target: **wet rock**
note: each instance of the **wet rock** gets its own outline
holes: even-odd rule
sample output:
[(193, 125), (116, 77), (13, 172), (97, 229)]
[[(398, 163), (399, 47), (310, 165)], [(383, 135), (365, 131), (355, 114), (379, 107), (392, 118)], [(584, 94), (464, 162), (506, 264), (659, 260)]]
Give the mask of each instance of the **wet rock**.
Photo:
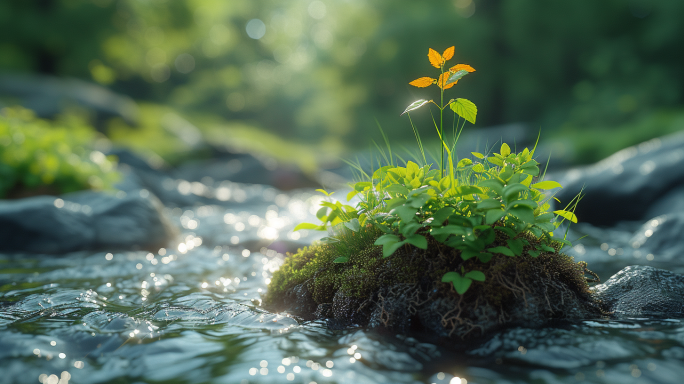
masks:
[(117, 195), (90, 191), (67, 194), (57, 198), (50, 196), (42, 196), (10, 201), (0, 201), (0, 252), (55, 253), (63, 253), (81, 250), (118, 250), (145, 249), (156, 250), (166, 245), (176, 234), (176, 230), (162, 212), (162, 206), (158, 199), (146, 190), (140, 190), (135, 193), (127, 193), (121, 192)]
[(117, 94), (101, 86), (91, 83), (76, 79), (60, 78), (49, 76), (14, 74), (0, 76), (0, 95), (4, 95), (19, 99), (22, 106), (33, 110), (41, 117), (52, 117), (63, 112), (64, 107), (70, 105), (77, 105), (94, 112), (98, 120), (102, 121), (114, 117), (121, 117), (130, 124), (136, 124), (138, 117), (138, 108), (133, 100), (125, 96)]
[[(564, 204), (569, 202), (583, 189), (584, 197), (575, 212), (579, 220), (598, 225), (611, 225), (624, 220), (641, 220), (650, 219), (654, 213), (662, 213), (668, 206), (653, 204), (678, 188), (684, 187), (684, 168), (680, 165), (684, 157), (684, 132), (651, 140), (622, 150), (592, 166), (572, 170), (554, 178), (565, 187), (556, 195)], [(681, 200), (682, 196), (672, 195), (668, 201), (669, 210), (673, 208), (670, 199)]]
[(606, 282), (593, 288), (594, 296), (603, 302), (608, 310), (612, 311), (616, 317), (675, 317), (680, 318), (684, 316), (684, 276), (669, 271), (646, 266), (628, 266), (613, 276)]

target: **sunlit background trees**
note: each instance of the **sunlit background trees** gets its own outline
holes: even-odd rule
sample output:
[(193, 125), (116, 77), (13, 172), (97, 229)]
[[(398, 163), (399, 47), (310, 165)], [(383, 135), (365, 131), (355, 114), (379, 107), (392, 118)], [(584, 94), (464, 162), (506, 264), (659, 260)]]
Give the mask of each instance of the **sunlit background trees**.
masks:
[[(7, 85), (15, 80), (45, 82), (48, 76), (83, 79), (135, 100), (132, 113), (117, 112), (101, 116), (86, 104), (62, 103), (63, 111), (84, 116), (116, 142), (174, 161), (196, 154), (198, 141), (268, 152), (281, 159), (296, 158), (302, 164), (349, 153), (367, 147), (370, 139), (378, 137), (376, 119), (396, 142), (415, 140), (408, 121), (398, 115), (411, 101), (430, 95), (407, 84), (427, 69), (425, 57), (429, 45), (440, 51), (455, 44), (455, 62), (469, 63), (478, 69), (476, 81), (463, 81), (457, 90), (479, 106), (477, 128), (524, 122), (534, 137), (539, 129), (550, 143), (562, 143), (569, 162), (593, 162), (623, 147), (684, 127), (682, 49), (684, 2), (677, 0), (534, 1), (530, 0), (438, 0), (426, 2), (403, 0), (290, 0), (57, 0), (25, 1), (13, 0), (0, 2), (0, 106), (23, 104), (41, 112), (35, 98)], [(428, 110), (419, 114), (421, 132), (432, 132)]]

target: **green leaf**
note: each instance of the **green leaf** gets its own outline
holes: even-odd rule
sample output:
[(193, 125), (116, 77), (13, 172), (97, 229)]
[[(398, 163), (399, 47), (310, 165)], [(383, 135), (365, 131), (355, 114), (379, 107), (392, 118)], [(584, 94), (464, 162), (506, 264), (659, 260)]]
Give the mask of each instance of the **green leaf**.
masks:
[(523, 243), (521, 239), (510, 239), (506, 241), (508, 245), (511, 250), (516, 256), (520, 256), (522, 254), (523, 248)]
[(445, 85), (446, 86), (456, 82), (469, 73), (468, 71), (464, 70), (458, 70), (452, 74), (446, 82)]
[(477, 208), (480, 209), (484, 210), (495, 209), (501, 209), (502, 205), (501, 201), (494, 199), (488, 198), (490, 199), (485, 199), (478, 202), (477, 204)]
[(503, 254), (507, 256), (513, 257), (515, 256), (514, 252), (510, 249), (506, 247), (502, 246), (498, 246), (496, 247), (488, 248), (487, 251), (490, 252)]
[(344, 226), (353, 231), (354, 232), (358, 232), (360, 228), (360, 224), (358, 219), (356, 218), (353, 219), (349, 221), (345, 222), (344, 221)]
[(316, 189), (316, 191), (322, 193), (327, 196), (329, 196), (335, 192), (332, 193), (329, 193), (322, 189)]
[(472, 164), (472, 160), (468, 159), (469, 158), (465, 158), (461, 160), (457, 163), (457, 168), (462, 168), (464, 167)]
[(430, 225), (435, 226), (441, 226), (446, 220), (450, 215), (454, 213), (455, 209), (451, 207), (444, 207), (436, 211), (433, 215), (433, 220)]
[(547, 190), (557, 188), (562, 188), (561, 184), (555, 181), (547, 180), (548, 181), (543, 181), (534, 184), (530, 187), (542, 190)]
[(498, 195), (501, 196), (503, 192), (504, 185), (499, 180), (493, 179), (486, 179), (488, 180), (479, 181), (478, 186), (488, 188), (493, 191)]
[(374, 245), (384, 245), (390, 243), (395, 243), (400, 241), (400, 239), (397, 235), (391, 234), (386, 234), (381, 236), (375, 241)]
[(428, 243), (427, 244), (427, 240), (424, 236), (417, 234), (413, 234), (415, 235), (408, 236), (405, 241), (410, 244), (422, 249), (427, 249)]
[(493, 164), (498, 166), (503, 167), (503, 161), (495, 157), (488, 157), (487, 160), (488, 161)]
[(318, 225), (310, 223), (300, 223), (295, 227), (293, 231), (298, 231), (303, 229), (306, 230), (320, 230), (321, 225)]
[(505, 157), (509, 156), (511, 152), (510, 148), (507, 143), (502, 143), (500, 151), (500, 155), (504, 157)]
[(547, 245), (541, 244), (538, 247), (538, 249), (544, 250), (548, 252), (554, 253), (557, 251), (552, 247)]
[(552, 213), (548, 212), (536, 216), (535, 221), (537, 223), (549, 222), (549, 221), (553, 220), (554, 216)]
[(485, 216), (485, 220), (487, 224), (493, 224), (499, 220), (506, 215), (506, 212), (502, 210), (490, 210), (486, 212)]
[(480, 159), (484, 159), (485, 156), (483, 154), (476, 152), (471, 152), (472, 155)]
[(468, 229), (461, 226), (455, 225), (448, 225), (446, 226), (432, 229), (430, 233), (434, 236), (439, 235), (450, 235), (465, 236), (469, 234)]
[(577, 223), (577, 219), (576, 215), (572, 212), (564, 210), (557, 210), (552, 212), (574, 223)]
[(457, 293), (461, 295), (466, 292), (472, 283), (472, 279), (461, 276), (458, 272), (447, 272), (442, 278), (442, 282), (447, 283), (451, 282), (455, 289)]
[(417, 209), (405, 205), (401, 205), (393, 209), (392, 212), (393, 213), (399, 216), (402, 221), (407, 222), (411, 221), (416, 215)]
[(469, 250), (464, 250), (462, 251), (461, 252), (461, 258), (465, 261), (469, 259), (478, 257), (480, 256), (480, 252)]
[(511, 201), (513, 199), (517, 199), (518, 195), (520, 192), (529, 191), (529, 188), (521, 184), (515, 183), (517, 184), (510, 184), (503, 188), (502, 192), (503, 196), (507, 201)]
[(387, 243), (383, 245), (383, 258), (389, 257), (390, 256), (406, 242), (402, 241), (398, 241), (400, 242), (392, 243)]
[(457, 114), (474, 125), (476, 121), (477, 109), (475, 104), (468, 100), (461, 98), (457, 98), (454, 102), (450, 104), (450, 108)]
[(473, 280), (482, 282), (485, 281), (485, 276), (483, 272), (479, 271), (470, 271), (464, 275), (464, 277), (469, 278)]
[(373, 174), (372, 178), (375, 179), (383, 179), (386, 177), (387, 171), (388, 170), (394, 168), (390, 165), (386, 166), (384, 166), (376, 170)]
[(466, 186), (456, 187), (454, 196), (457, 197), (474, 194), (482, 194), (483, 190), (475, 186), (474, 186), (464, 185)]
[(322, 207), (317, 211), (316, 216), (317, 218), (322, 221), (326, 221), (323, 219), (326, 217), (328, 210), (328, 208), (326, 207)]
[(510, 228), (502, 226), (496, 226), (498, 227), (493, 227), (497, 230), (504, 233), (510, 238), (515, 237), (517, 234), (518, 233), (514, 230)]
[(535, 258), (539, 256), (540, 252), (538, 251), (531, 250), (527, 252), (529, 253), (532, 257), (536, 257)]
[(539, 163), (535, 160), (532, 159), (522, 164), (520, 167), (524, 169), (526, 168), (530, 168), (537, 167)]
[(491, 253), (487, 252), (482, 252), (478, 254), (478, 260), (483, 263), (487, 263), (491, 260), (493, 256)]
[(481, 173), (485, 171), (484, 165), (480, 163), (476, 163), (472, 168), (472, 171), (477, 173)]
[(393, 184), (389, 186), (384, 190), (390, 193), (399, 194), (406, 196), (409, 192), (409, 189), (402, 185), (398, 184)]
[(528, 224), (532, 224), (535, 222), (534, 217), (533, 210), (528, 207), (524, 206), (513, 207), (506, 210), (522, 221)]
[(359, 193), (359, 191), (353, 190), (346, 195), (346, 200), (349, 201)]
[(512, 207), (520, 206), (524, 206), (534, 210), (534, 209), (538, 208), (538, 204), (534, 201), (526, 199), (522, 200), (516, 200), (509, 203), (508, 205)]
[(341, 257), (339, 257), (334, 260), (333, 259), (333, 263), (345, 263), (349, 261), (349, 257), (343, 256)]
[(419, 108), (430, 102), (428, 100), (420, 99), (410, 104), (401, 115)]
[(420, 229), (422, 226), (420, 223), (413, 221), (405, 225), (401, 228), (401, 232), (403, 235), (407, 237), (412, 235), (416, 233), (416, 231)]
[(411, 207), (411, 208), (415, 208), (417, 209), (422, 207), (432, 198), (427, 193), (419, 195), (413, 196), (407, 200), (406, 206), (407, 205)]
[(537, 166), (522, 168), (523, 170), (522, 172), (533, 176), (537, 176), (539, 173), (539, 169)]

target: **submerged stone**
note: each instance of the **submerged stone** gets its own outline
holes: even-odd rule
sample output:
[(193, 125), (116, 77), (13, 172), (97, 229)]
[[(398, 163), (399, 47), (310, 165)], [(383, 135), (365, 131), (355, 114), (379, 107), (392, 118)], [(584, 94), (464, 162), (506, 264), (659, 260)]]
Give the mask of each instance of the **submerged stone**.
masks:
[(606, 308), (617, 318), (624, 317), (670, 317), (679, 318), (684, 317), (684, 276), (669, 271), (648, 266), (627, 266), (604, 283), (592, 288), (594, 297), (603, 302)]
[[(389, 258), (382, 258), (380, 248), (369, 242), (365, 248), (351, 256), (349, 263), (339, 264), (331, 263), (336, 251), (331, 245), (315, 245), (290, 256), (274, 276), (263, 303), (267, 309), (278, 312), (285, 311), (306, 320), (325, 319), (330, 327), (337, 329), (352, 326), (383, 328), (395, 333), (424, 335), (430, 337), (463, 339), (483, 335), (500, 328), (512, 326), (543, 326), (557, 320), (578, 320), (598, 317), (605, 314), (599, 302), (592, 296), (584, 276), (584, 267), (568, 256), (557, 252), (546, 252), (535, 258), (526, 254), (516, 257), (497, 255), (488, 263), (461, 259), (460, 252), (431, 240), (427, 250), (410, 247), (402, 248)], [(456, 293), (451, 283), (441, 283), (441, 277), (448, 271), (459, 271), (463, 265), (467, 271), (478, 270), (485, 274), (486, 282), (474, 282), (462, 296)]]
[(105, 193), (88, 191), (67, 194), (57, 198), (53, 196), (41, 196), (9, 201), (0, 201), (0, 252), (55, 253), (63, 253), (82, 250), (121, 250), (144, 249), (156, 250), (164, 246), (175, 237), (177, 230), (163, 214), (162, 205), (155, 196), (144, 189), (135, 192), (117, 196)]

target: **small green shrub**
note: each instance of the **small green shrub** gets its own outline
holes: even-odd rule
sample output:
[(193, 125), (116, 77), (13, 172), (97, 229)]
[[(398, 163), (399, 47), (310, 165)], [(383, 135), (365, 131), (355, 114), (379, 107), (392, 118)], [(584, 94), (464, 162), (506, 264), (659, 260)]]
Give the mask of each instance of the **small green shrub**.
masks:
[[(544, 181), (537, 161), (533, 159), (535, 148), (513, 153), (506, 143), (501, 144), (499, 152), (484, 154), (473, 151), (472, 158), (456, 159), (453, 154), (456, 143), (466, 121), (475, 122), (477, 111), (475, 104), (465, 99), (452, 99), (444, 104), (444, 91), (476, 69), (461, 63), (446, 70), (445, 63), (454, 55), (452, 46), (441, 55), (430, 48), (428, 56), (432, 65), (440, 70), (439, 78), (422, 77), (409, 83), (420, 88), (436, 84), (440, 89), (440, 104), (430, 100), (417, 100), (403, 112), (408, 113), (425, 105), (434, 104), (439, 110), (439, 121), (435, 125), (441, 144), (440, 169), (432, 169), (432, 164), (420, 165), (410, 160), (396, 166), (390, 151), (387, 163), (368, 175), (358, 168), (364, 179), (353, 184), (346, 201), (358, 197), (360, 201), (355, 207), (336, 201), (323, 201), (317, 214), (320, 224), (301, 223), (295, 229), (330, 230), (332, 235), (322, 239), (322, 243), (301, 251), (291, 257), (273, 279), (271, 289), (279, 292), (316, 276), (313, 296), (330, 296), (322, 285), (329, 281), (332, 291), (342, 289), (345, 293), (359, 297), (359, 288), (378, 285), (381, 279), (370, 280), (367, 276), (380, 276), (380, 270), (389, 264), (381, 261), (397, 253), (402, 255), (391, 267), (393, 271), (392, 281), (401, 281), (404, 276), (413, 283), (420, 275), (419, 265), (450, 265), (457, 270), (438, 270), (441, 282), (451, 284), (459, 295), (463, 295), (474, 281), (484, 281), (490, 270), (481, 265), (494, 260), (500, 266), (502, 257), (516, 258), (525, 255), (536, 259), (541, 255), (550, 260), (566, 245), (571, 245), (567, 238), (554, 238), (553, 231), (565, 220), (577, 222), (573, 210), (579, 200), (579, 195), (565, 209), (549, 212), (551, 195), (544, 192), (562, 187), (556, 181)], [(433, 262), (429, 260), (420, 261), (404, 271), (397, 264), (405, 263), (411, 247), (430, 251), (420, 257), (457, 258), (461, 260)], [(454, 113), (453, 143), (447, 143), (444, 131), (444, 112), (448, 106)], [(353, 283), (356, 275), (366, 276), (364, 285)], [(426, 163), (421, 141), (414, 127), (420, 150)], [(349, 264), (348, 268), (333, 268), (333, 264)], [(570, 269), (582, 275), (580, 266), (576, 265)], [(323, 297), (313, 298), (320, 303)], [(266, 296), (272, 300), (274, 293)], [(318, 190), (329, 197), (326, 191)]]
[(5, 108), (0, 111), (0, 198), (22, 196), (45, 193), (64, 193), (87, 189), (109, 189), (121, 177), (116, 170), (116, 162), (114, 158), (105, 156), (102, 152), (93, 149), (91, 145), (96, 137), (96, 132), (91, 128), (77, 121), (69, 120), (54, 123), (36, 118), (31, 110), (20, 108)]

